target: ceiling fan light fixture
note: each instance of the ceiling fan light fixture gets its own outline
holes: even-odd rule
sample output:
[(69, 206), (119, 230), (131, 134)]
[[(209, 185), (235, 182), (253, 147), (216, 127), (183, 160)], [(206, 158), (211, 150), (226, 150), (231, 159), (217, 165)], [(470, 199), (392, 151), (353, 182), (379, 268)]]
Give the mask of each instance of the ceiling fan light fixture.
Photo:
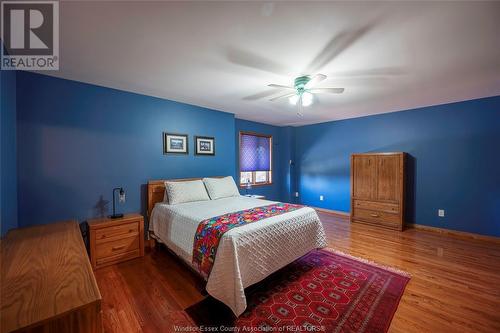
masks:
[(297, 115), (302, 116), (303, 107), (311, 106), (315, 101), (315, 93), (328, 93), (339, 94), (343, 92), (345, 88), (314, 87), (319, 83), (326, 79), (326, 75), (320, 73), (313, 75), (306, 75), (295, 78), (293, 86), (290, 86), (278, 84), (269, 84), (268, 87), (277, 88), (289, 92), (276, 97), (271, 98), (270, 101), (274, 101), (280, 99), (288, 98), (290, 104), (296, 106), (298, 110)]
[(298, 95), (294, 95), (289, 98), (289, 103), (293, 105), (296, 105), (299, 99), (299, 96)]
[(309, 92), (306, 91), (302, 93), (302, 99), (301, 97), (302, 102), (302, 106), (306, 107), (311, 105), (313, 102), (313, 94)]

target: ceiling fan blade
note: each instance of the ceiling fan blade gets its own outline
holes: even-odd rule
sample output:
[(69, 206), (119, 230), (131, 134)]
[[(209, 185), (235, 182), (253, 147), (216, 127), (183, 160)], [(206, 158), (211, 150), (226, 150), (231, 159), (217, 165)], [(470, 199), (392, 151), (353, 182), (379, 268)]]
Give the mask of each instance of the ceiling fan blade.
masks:
[(290, 97), (295, 95), (295, 92), (291, 93), (289, 93), (275, 97), (270, 99), (269, 101), (274, 101), (279, 99), (284, 98)]
[(338, 94), (343, 93), (345, 89), (343, 88), (314, 88), (312, 89), (308, 89), (309, 92), (314, 93), (333, 93)]
[(377, 22), (372, 22), (365, 25), (361, 26), (356, 29), (348, 30), (343, 31), (336, 35), (331, 38), (316, 57), (310, 63), (307, 68), (309, 72), (314, 72), (324, 67), (358, 40), (360, 39), (370, 31), (374, 28)]
[(386, 78), (406, 75), (407, 73), (406, 69), (402, 67), (390, 66), (392, 67), (383, 67), (367, 69), (356, 70), (340, 71), (330, 75), (336, 78), (354, 78), (352, 77), (360, 78), (379, 77)]
[(290, 86), (281, 85), (275, 84), (269, 84), (268, 87), (276, 88), (287, 89), (291, 89), (295, 90), (295, 88)]
[(326, 75), (322, 74), (315, 74), (311, 79), (305, 86), (306, 90), (307, 88), (311, 88), (313, 87), (320, 82), (326, 79), (327, 77)]
[(264, 91), (251, 95), (244, 97), (243, 100), (251, 101), (256, 100), (263, 98), (265, 98), (275, 94), (277, 90), (273, 89), (269, 89), (265, 91)]
[(280, 63), (273, 60), (257, 54), (251, 51), (237, 48), (235, 47), (228, 47), (226, 50), (226, 56), (227, 60), (233, 63), (238, 65), (255, 69), (268, 72), (279, 75), (288, 75), (288, 69)]

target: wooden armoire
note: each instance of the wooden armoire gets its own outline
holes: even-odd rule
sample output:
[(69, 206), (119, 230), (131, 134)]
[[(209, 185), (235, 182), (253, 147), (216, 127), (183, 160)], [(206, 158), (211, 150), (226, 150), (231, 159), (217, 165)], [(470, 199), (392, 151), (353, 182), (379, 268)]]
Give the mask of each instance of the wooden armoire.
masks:
[(354, 154), (351, 157), (351, 221), (375, 225), (398, 230), (403, 230), (404, 224), (404, 201), (405, 179), (405, 166), (406, 154), (402, 152), (393, 152), (389, 153), (376, 153)]

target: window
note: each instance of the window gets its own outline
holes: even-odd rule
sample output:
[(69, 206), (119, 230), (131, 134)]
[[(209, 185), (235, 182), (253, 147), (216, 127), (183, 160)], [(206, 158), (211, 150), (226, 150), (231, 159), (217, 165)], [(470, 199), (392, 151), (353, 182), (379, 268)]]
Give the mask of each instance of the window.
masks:
[(239, 143), (240, 155), (240, 187), (248, 184), (255, 185), (261, 185), (272, 184), (272, 136), (260, 134), (244, 132), (240, 132)]

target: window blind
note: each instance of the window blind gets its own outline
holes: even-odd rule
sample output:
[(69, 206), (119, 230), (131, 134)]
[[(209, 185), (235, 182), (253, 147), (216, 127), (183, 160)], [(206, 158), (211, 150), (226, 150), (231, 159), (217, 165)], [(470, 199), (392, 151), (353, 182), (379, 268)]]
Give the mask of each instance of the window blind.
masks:
[(271, 150), (270, 137), (267, 137), (255, 135), (240, 133), (240, 171), (244, 172), (255, 171), (271, 171)]

